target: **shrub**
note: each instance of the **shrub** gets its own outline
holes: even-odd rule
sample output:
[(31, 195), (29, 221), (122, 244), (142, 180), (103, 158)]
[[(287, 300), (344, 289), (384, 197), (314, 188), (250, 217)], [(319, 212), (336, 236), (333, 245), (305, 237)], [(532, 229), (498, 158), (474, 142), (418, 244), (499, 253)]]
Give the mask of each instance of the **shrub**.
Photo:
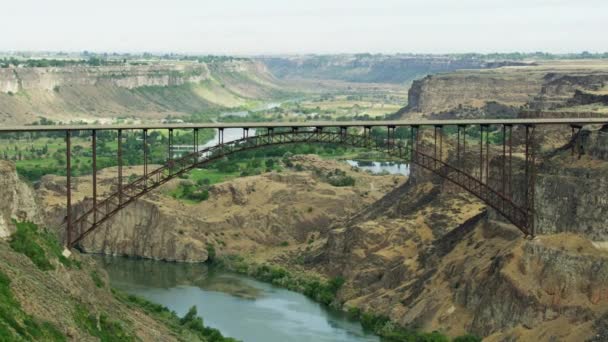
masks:
[(216, 258), (216, 252), (215, 248), (212, 244), (208, 243), (207, 242), (206, 248), (208, 255), (208, 261), (213, 263)]
[(90, 275), (93, 281), (98, 288), (102, 288), (106, 285), (105, 284), (103, 280), (97, 272), (95, 270), (91, 272)]

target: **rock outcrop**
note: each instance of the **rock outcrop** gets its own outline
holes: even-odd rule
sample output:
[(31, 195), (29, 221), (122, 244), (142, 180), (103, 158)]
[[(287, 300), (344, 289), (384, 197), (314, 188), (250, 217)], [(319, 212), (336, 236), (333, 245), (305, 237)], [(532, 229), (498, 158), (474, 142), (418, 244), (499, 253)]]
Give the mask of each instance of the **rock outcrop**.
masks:
[[(408, 94), (408, 105), (394, 115), (395, 117), (470, 118), (497, 117), (501, 118), (513, 116), (512, 111), (521, 112), (525, 116), (551, 116), (554, 111), (558, 115), (562, 112), (569, 112), (571, 117), (597, 113), (597, 109), (584, 106), (597, 103), (605, 107), (606, 99), (605, 85), (608, 79), (608, 73), (605, 66), (592, 63), (571, 65), (569, 63), (547, 62), (536, 65), (528, 65), (524, 67), (506, 67), (484, 70), (462, 70), (427, 76), (413, 82)], [(503, 106), (507, 110), (497, 110), (495, 105)], [(602, 110), (600, 114), (606, 115), (607, 110)]]
[(19, 179), (13, 162), (5, 161), (0, 161), (0, 198), (2, 199), (0, 202), (0, 238), (8, 237), (12, 232), (13, 234), (15, 227), (11, 220), (18, 220), (22, 221), (27, 220), (37, 223), (41, 223), (41, 216), (39, 212), (39, 207), (36, 201), (36, 197), (33, 189)]

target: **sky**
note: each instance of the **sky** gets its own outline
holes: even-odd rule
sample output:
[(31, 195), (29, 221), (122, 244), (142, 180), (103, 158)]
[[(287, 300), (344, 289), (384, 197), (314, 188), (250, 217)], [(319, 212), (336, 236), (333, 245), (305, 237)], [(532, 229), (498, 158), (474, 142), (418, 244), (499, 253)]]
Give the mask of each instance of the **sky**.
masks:
[(397, 53), (528, 52), (541, 51), (559, 53), (588, 51), (593, 52), (608, 52), (608, 0), (330, 0), (105, 0), (101, 1), (79, 0), (0, 0), (0, 51), (36, 51), (161, 52), (244, 55), (265, 54), (338, 53)]

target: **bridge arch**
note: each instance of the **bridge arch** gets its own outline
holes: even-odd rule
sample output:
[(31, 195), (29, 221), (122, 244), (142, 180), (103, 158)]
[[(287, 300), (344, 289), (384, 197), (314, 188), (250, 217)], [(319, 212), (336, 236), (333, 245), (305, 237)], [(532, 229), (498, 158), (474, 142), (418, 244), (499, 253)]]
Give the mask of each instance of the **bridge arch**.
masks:
[(416, 128), (416, 143), (412, 137), (409, 146), (400, 146), (390, 139), (390, 127), (387, 141), (380, 141), (372, 137), (365, 128), (363, 135), (348, 134), (346, 129), (341, 129), (337, 132), (319, 129), (309, 130), (294, 130), (283, 132), (276, 132), (270, 130), (265, 134), (246, 137), (225, 143), (221, 141), (216, 145), (168, 161), (162, 166), (150, 172), (145, 168), (144, 175), (121, 187), (74, 219), (68, 215), (67, 219), (74, 232), (68, 235), (67, 246), (73, 247), (121, 210), (137, 199), (173, 179), (195, 168), (212, 163), (223, 158), (239, 152), (273, 146), (302, 143), (331, 144), (363, 148), (382, 152), (390, 156), (419, 166), (459, 186), (493, 208), (527, 235), (533, 234), (531, 228), (532, 212), (527, 208), (518, 205), (511, 199), (482, 181), (459, 168), (451, 165), (434, 155), (424, 153), (418, 147), (418, 136)]

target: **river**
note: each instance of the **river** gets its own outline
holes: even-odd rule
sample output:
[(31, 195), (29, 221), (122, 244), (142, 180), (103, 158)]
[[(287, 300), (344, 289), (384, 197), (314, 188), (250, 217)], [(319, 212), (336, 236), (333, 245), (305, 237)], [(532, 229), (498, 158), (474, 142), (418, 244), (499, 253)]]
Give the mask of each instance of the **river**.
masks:
[(322, 342), (357, 341), (379, 341), (378, 337), (363, 330), (358, 322), (349, 319), (344, 313), (329, 309), (309, 299), (301, 294), (258, 281), (249, 277), (229, 272), (204, 264), (172, 263), (148, 260), (95, 256), (97, 260), (108, 272), (112, 286), (131, 294), (134, 294), (163, 305), (174, 311), (181, 317), (195, 304), (206, 325), (218, 329), (225, 335), (249, 342), (302, 342), (317, 341)]

